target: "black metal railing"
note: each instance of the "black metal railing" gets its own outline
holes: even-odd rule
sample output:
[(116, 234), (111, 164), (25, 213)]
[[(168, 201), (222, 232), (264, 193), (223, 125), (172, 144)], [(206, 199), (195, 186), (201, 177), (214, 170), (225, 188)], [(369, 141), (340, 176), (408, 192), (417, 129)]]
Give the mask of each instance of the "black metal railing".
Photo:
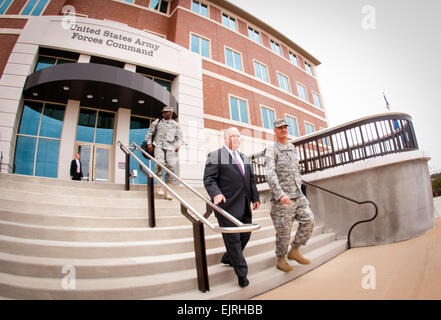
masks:
[[(384, 156), (389, 154), (417, 150), (418, 145), (410, 115), (401, 113), (389, 113), (364, 118), (342, 125), (324, 130), (290, 141), (296, 148), (299, 159), (300, 173), (306, 174), (376, 157)], [(264, 150), (251, 156), (256, 184), (266, 183), (264, 159)], [(350, 249), (350, 234), (357, 224), (373, 221), (377, 216), (379, 207), (372, 201), (368, 200), (360, 202), (345, 196), (304, 181), (304, 183), (352, 202), (359, 204), (371, 203), (375, 207), (376, 213), (371, 219), (358, 221), (350, 229), (348, 235), (348, 245)]]
[[(196, 268), (199, 290), (205, 292), (209, 290), (208, 267), (206, 253), (204, 225), (208, 226), (212, 230), (216, 232), (227, 233), (235, 233), (250, 232), (259, 230), (260, 226), (256, 224), (244, 224), (226, 211), (215, 205), (207, 198), (200, 193), (195, 189), (187, 184), (164, 165), (146, 152), (134, 142), (129, 146), (125, 146), (119, 140), (118, 144), (120, 148), (125, 154), (125, 189), (130, 191), (130, 170), (129, 161), (131, 157), (138, 163), (142, 173), (146, 175), (148, 179), (147, 193), (148, 201), (149, 227), (156, 227), (155, 218), (154, 193), (154, 180), (161, 185), (180, 202), (181, 212), (193, 225), (194, 247), (195, 252)], [(171, 188), (135, 155), (133, 151), (137, 149), (149, 159), (182, 184), (184, 187), (192, 192), (205, 202), (206, 206), (206, 212), (202, 215), (196, 210), (175, 191)], [(213, 225), (208, 219), (214, 209), (215, 210), (233, 223), (236, 227), (222, 227)]]
[[(300, 169), (302, 174), (306, 174), (355, 162), (375, 157), (384, 156), (389, 154), (410, 151), (419, 149), (411, 118), (409, 115), (401, 113), (389, 113), (364, 118), (339, 126), (327, 129), (305, 136), (296, 139), (290, 142), (296, 147), (299, 158)], [(254, 171), (256, 179), (256, 183), (261, 183), (265, 182), (264, 173), (264, 159), (262, 155), (263, 151), (251, 156)]]

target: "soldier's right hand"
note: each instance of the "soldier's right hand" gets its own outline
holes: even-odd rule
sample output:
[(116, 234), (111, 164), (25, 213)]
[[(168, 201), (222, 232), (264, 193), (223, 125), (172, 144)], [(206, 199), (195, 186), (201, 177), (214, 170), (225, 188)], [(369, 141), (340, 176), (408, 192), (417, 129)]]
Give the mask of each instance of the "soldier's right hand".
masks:
[(279, 201), (283, 202), (281, 203), (285, 205), (290, 205), (291, 203), (291, 201), (289, 197), (284, 195), (284, 196), (281, 197)]
[(147, 149), (148, 147), (148, 152), (151, 153), (152, 153), (153, 149), (153, 148), (152, 144), (148, 144)]

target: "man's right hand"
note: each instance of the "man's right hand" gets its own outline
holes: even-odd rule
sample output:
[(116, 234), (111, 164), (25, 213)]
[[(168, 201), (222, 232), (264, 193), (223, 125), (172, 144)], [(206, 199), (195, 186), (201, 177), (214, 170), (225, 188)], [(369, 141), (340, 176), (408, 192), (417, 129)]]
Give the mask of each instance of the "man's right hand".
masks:
[(221, 202), (222, 202), (226, 203), (226, 199), (224, 195), (223, 194), (219, 194), (215, 196), (213, 200), (214, 204), (217, 205)]
[(284, 195), (284, 196), (281, 197), (279, 201), (283, 203), (282, 204), (286, 205), (290, 205), (291, 203), (291, 201), (289, 197)]
[(152, 153), (153, 151), (153, 145), (152, 144), (148, 144), (147, 147), (149, 153)]

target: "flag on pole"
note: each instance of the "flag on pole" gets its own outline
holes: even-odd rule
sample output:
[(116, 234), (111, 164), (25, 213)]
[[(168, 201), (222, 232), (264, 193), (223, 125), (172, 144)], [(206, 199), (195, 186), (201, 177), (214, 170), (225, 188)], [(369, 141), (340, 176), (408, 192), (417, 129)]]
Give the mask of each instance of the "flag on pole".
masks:
[(390, 107), (388, 100), (387, 100), (384, 92), (383, 91), (383, 96), (386, 103), (386, 107), (389, 112), (391, 110)]

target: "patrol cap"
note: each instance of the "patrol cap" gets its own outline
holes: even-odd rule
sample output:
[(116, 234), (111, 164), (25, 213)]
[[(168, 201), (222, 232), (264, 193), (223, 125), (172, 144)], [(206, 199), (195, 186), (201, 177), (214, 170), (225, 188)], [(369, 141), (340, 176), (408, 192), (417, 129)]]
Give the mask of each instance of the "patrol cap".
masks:
[(278, 119), (274, 121), (274, 126), (275, 128), (283, 126), (288, 126), (288, 124), (285, 119)]
[(166, 106), (162, 109), (162, 112), (166, 112), (169, 111), (174, 112), (174, 109), (172, 107)]

